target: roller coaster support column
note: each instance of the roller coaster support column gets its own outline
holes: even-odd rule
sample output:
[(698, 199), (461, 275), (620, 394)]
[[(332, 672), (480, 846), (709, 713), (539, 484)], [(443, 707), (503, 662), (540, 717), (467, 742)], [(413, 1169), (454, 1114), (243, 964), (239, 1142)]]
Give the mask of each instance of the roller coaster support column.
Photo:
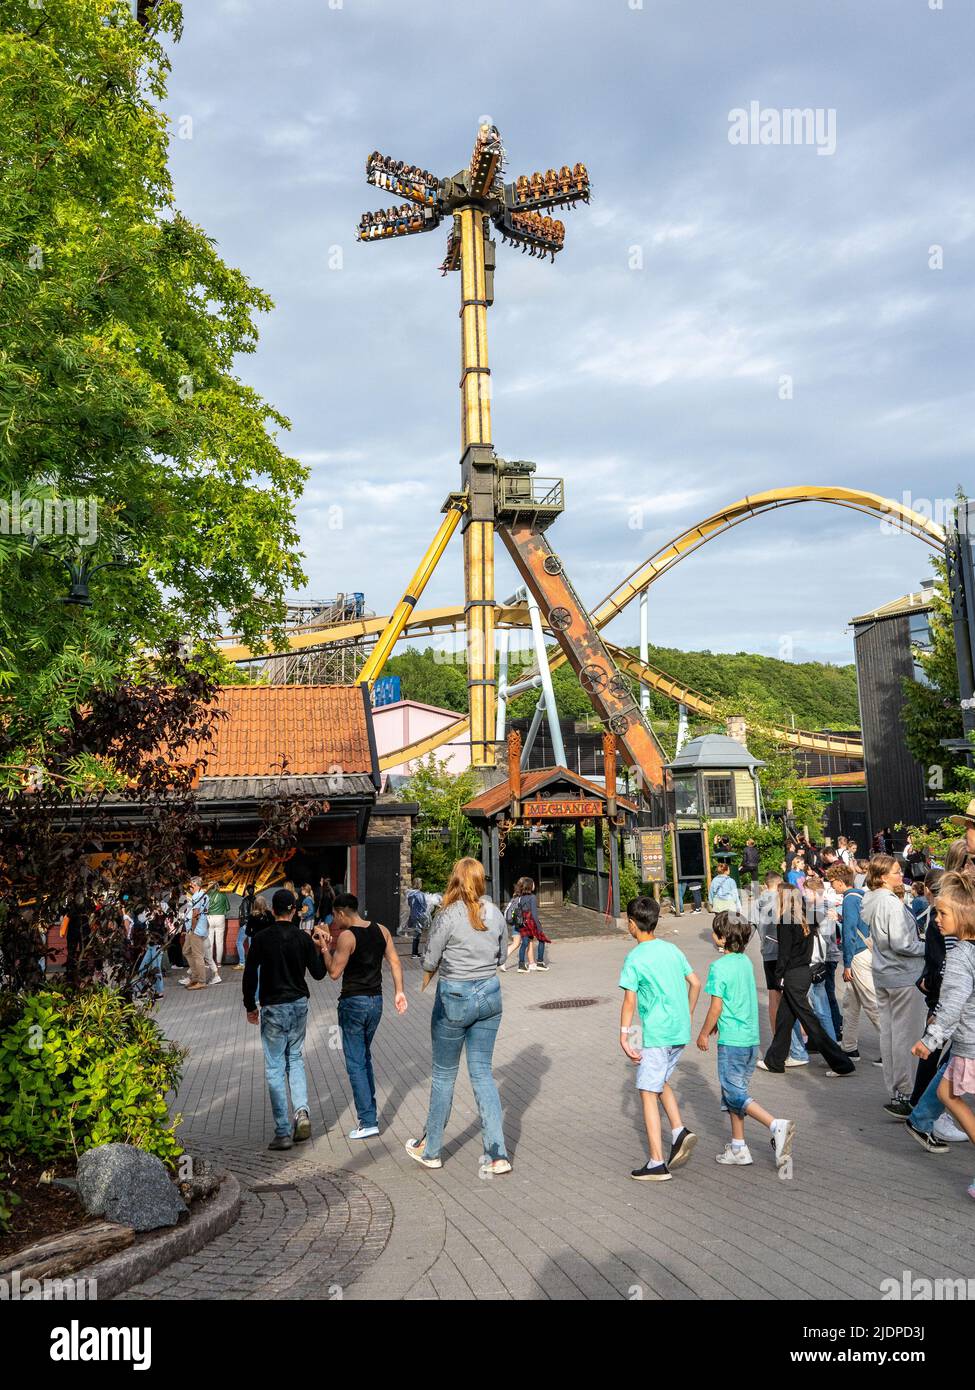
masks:
[(489, 301), (485, 261), (485, 215), (479, 208), (468, 204), (459, 208), (462, 354), (462, 470), (471, 498), (471, 508), (464, 527), (466, 596), (465, 605), (472, 763), (476, 766), (495, 765), (494, 578), (494, 460), (491, 448), (490, 381), (487, 342), (487, 309)]
[(380, 674), (396, 643), (409, 622), (415, 606), (457, 526), (465, 508), (464, 498), (458, 497), (448, 503), (445, 517), (412, 578), (408, 587), (392, 614), (384, 630), (357, 677), (359, 683), (366, 682), (371, 686)]
[[(640, 631), (640, 659), (645, 665), (649, 665), (648, 620), (648, 592), (645, 588), (641, 593), (639, 603)], [(646, 683), (640, 682), (640, 707), (645, 716), (650, 709), (650, 688)]]

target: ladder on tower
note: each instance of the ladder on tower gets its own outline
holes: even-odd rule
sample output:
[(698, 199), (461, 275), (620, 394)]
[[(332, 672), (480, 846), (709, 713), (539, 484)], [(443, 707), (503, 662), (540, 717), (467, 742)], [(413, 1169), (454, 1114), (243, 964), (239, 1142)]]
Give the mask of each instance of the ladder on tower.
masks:
[(537, 501), (503, 496), (504, 477), (498, 511), (498, 531), (526, 586), (535, 599), (597, 713), (625, 750), (629, 762), (640, 771), (646, 794), (659, 793), (664, 784), (663, 751), (630, 689), (630, 684), (611, 656), (563, 568), (561, 560), (548, 543), (543, 530), (550, 518), (539, 510)]

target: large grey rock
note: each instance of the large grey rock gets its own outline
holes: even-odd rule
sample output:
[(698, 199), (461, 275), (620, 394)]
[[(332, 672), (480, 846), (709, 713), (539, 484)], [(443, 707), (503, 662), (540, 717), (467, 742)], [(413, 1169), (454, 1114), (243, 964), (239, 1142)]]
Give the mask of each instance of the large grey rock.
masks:
[(77, 1171), (78, 1194), (87, 1212), (142, 1231), (175, 1225), (187, 1208), (162, 1161), (157, 1157), (130, 1145), (111, 1142), (86, 1151), (79, 1160)]

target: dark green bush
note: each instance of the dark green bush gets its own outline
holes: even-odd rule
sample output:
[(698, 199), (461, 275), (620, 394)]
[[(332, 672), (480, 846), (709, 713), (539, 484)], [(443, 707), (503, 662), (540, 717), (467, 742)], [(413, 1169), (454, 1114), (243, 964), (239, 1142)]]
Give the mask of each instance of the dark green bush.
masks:
[(172, 1165), (182, 1152), (166, 1102), (167, 1093), (178, 1088), (185, 1053), (166, 1039), (146, 1011), (109, 988), (71, 995), (50, 991), (6, 1000), (0, 1024), (0, 1151), (27, 1152), (42, 1160), (69, 1159), (96, 1145), (121, 1141), (138, 1146)]

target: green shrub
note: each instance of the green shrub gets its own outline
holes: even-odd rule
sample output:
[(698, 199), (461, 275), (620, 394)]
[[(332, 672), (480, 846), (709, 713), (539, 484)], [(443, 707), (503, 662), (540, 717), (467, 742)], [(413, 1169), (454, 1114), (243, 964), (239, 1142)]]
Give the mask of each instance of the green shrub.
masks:
[(0, 1170), (0, 1235), (8, 1230), (11, 1217), (16, 1206), (20, 1204), (21, 1199), (18, 1195), (2, 1186), (8, 1175)]
[(782, 825), (778, 823), (759, 825), (754, 821), (735, 820), (710, 821), (706, 827), (711, 845), (712, 872), (718, 862), (714, 856), (713, 838), (716, 834), (729, 838), (735, 856), (731, 863), (732, 870), (737, 880), (741, 878), (740, 870), (741, 858), (747, 839), (753, 838), (759, 851), (759, 879), (770, 871), (780, 872), (784, 854)]
[(153, 1018), (115, 991), (105, 988), (89, 993), (66, 996), (52, 991), (8, 1000), (0, 1032), (0, 1151), (25, 1151), (42, 1160), (69, 1159), (94, 1146), (112, 1142), (129, 1142), (174, 1165), (182, 1150), (174, 1132), (178, 1119), (171, 1121), (165, 1096), (178, 1087), (185, 1052), (165, 1039)]

